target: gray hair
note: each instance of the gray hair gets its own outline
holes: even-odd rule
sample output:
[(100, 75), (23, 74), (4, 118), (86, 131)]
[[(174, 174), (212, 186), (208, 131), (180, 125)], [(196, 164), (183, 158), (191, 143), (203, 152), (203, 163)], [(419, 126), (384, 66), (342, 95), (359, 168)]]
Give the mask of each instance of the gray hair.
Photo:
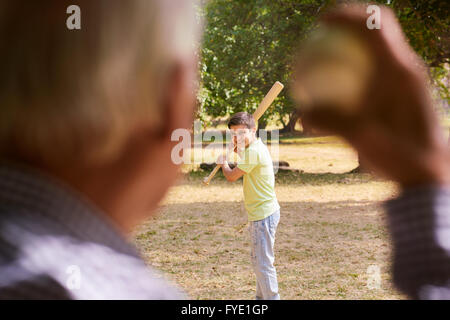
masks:
[(70, 159), (78, 159), (88, 161), (105, 161), (118, 154), (132, 130), (141, 124), (159, 126), (163, 120), (159, 101), (164, 91), (168, 74), (173, 64), (180, 57), (193, 56), (200, 33), (201, 24), (196, 18), (193, 0), (80, 0), (75, 2), (81, 9), (81, 30), (70, 30), (66, 27), (67, 9), (75, 1), (57, 0), (42, 0), (38, 1), (17, 0), (1, 2), (0, 12), (0, 156), (6, 157), (10, 154), (22, 154), (47, 161), (66, 161)]

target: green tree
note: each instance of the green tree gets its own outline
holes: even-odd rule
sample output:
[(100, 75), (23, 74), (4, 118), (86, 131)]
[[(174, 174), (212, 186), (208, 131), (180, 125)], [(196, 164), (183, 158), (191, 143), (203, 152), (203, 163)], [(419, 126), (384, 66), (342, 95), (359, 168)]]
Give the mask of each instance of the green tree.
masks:
[[(253, 112), (259, 103), (275, 81), (280, 81), (288, 87), (291, 70), (291, 64), (296, 47), (314, 25), (317, 15), (328, 1), (306, 1), (256, 0), (252, 1), (242, 0), (210, 0), (205, 7), (206, 28), (203, 42), (201, 68), (201, 88), (199, 94), (200, 112), (217, 117), (241, 111)], [(290, 119), (291, 125), (297, 119), (293, 102), (286, 87), (272, 106), (259, 121), (260, 128), (264, 128), (269, 118), (276, 117), (287, 129), (290, 125), (286, 118)]]

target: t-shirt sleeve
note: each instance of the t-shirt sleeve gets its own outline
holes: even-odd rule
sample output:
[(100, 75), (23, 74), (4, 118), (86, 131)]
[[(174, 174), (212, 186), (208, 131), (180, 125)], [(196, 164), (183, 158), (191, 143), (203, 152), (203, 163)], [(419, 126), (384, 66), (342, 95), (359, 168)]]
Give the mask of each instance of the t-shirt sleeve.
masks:
[(243, 155), (237, 164), (237, 167), (246, 173), (250, 173), (258, 164), (259, 159), (258, 157), (258, 153), (254, 150), (250, 149), (246, 149)]

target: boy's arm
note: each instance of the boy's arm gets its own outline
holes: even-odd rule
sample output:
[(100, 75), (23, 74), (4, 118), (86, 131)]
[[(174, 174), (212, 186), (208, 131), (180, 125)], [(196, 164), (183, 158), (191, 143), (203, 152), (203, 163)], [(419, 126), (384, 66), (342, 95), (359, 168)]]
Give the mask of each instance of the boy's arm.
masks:
[(242, 170), (237, 167), (236, 167), (232, 169), (230, 168), (225, 156), (220, 156), (217, 161), (217, 165), (218, 164), (222, 167), (222, 171), (225, 177), (228, 181), (233, 182), (237, 180), (245, 174), (245, 171)]

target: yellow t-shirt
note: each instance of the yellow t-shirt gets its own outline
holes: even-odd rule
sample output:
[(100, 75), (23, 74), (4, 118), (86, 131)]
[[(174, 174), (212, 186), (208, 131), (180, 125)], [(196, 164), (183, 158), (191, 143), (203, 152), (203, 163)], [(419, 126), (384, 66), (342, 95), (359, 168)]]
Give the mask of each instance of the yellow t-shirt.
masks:
[(237, 165), (237, 167), (245, 172), (243, 179), (244, 202), (249, 221), (256, 221), (261, 220), (269, 216), (280, 208), (279, 204), (277, 200), (274, 188), (275, 182), (272, 160), (267, 146), (258, 138), (249, 145), (244, 151)]

